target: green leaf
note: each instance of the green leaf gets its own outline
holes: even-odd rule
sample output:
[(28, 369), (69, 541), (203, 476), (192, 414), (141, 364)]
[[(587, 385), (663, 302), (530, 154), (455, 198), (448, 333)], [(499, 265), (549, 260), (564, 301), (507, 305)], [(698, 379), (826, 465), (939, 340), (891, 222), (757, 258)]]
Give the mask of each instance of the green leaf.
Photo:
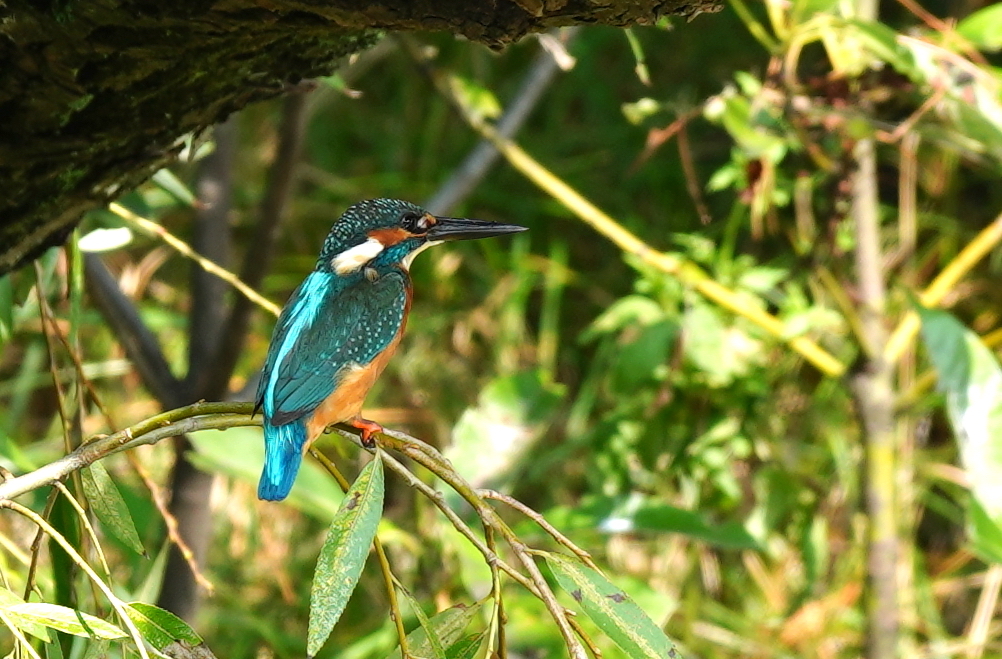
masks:
[(599, 523), (602, 530), (616, 532), (660, 532), (679, 533), (720, 547), (734, 549), (753, 549), (760, 548), (758, 542), (740, 523), (732, 522), (716, 525), (709, 522), (700, 513), (664, 504), (642, 504), (638, 506), (629, 506), (629, 501), (626, 509), (617, 511)]
[(100, 462), (96, 462), (81, 471), (83, 491), (94, 512), (104, 527), (131, 549), (144, 556), (146, 552), (140, 539), (128, 508), (119, 491), (104, 466)]
[[(511, 474), (516, 464), (526, 457), (552, 420), (565, 393), (563, 385), (549, 381), (539, 369), (498, 378), (489, 383), (478, 396), (478, 406), (466, 409), (453, 429), (451, 444), (444, 454), (475, 488), (489, 485), (497, 488)], [(447, 501), (458, 501), (456, 494), (447, 494)]]
[(956, 30), (960, 35), (970, 41), (980, 49), (987, 51), (996, 51), (1002, 49), (1002, 5), (994, 4), (985, 7), (969, 15), (958, 24)]
[[(429, 625), (434, 628), (440, 642), (451, 649), (462, 636), (463, 632), (478, 615), (482, 603), (478, 602), (470, 606), (458, 605), (442, 611), (429, 619)], [(433, 650), (426, 631), (423, 627), (419, 627), (407, 635), (408, 648), (411, 655), (419, 657), (433, 657)], [(388, 655), (386, 659), (399, 659), (401, 655), (399, 647)]]
[(501, 105), (492, 91), (469, 79), (454, 74), (449, 80), (450, 86), (460, 103), (477, 117), (488, 119), (494, 119), (500, 116), (502, 110)]
[(474, 659), (479, 656), (481, 652), (486, 652), (486, 649), (482, 647), (488, 632), (484, 631), (479, 633), (465, 636), (446, 650), (445, 655), (445, 659)]
[[(53, 642), (51, 643), (45, 643), (43, 647), (46, 659), (66, 659), (63, 653), (61, 644), (57, 642)], [(92, 644), (107, 644), (108, 640), (94, 640)]]
[(932, 362), (938, 372), (938, 387), (945, 393), (948, 415), (959, 444), (961, 460), (969, 478), (973, 495), (991, 520), (1002, 521), (1002, 479), (998, 478), (1002, 470), (1002, 371), (994, 355), (981, 341), (979, 337), (946, 312), (919, 307), (924, 342)]
[(331, 524), (319, 557), (312, 587), (307, 652), (310, 657), (315, 656), (329, 636), (334, 626), (341, 615), (359, 579), (378, 527), (383, 505), (384, 481), (382, 462), (377, 456), (365, 466), (347, 493)]
[[(49, 642), (51, 639), (46, 626), (36, 623), (17, 624), (19, 629), (43, 641)], [(23, 599), (8, 589), (0, 587), (0, 609), (6, 609), (11, 606), (24, 603)]]
[(424, 630), (431, 650), (434, 657), (444, 659), (445, 657), (445, 650), (444, 645), (433, 625), (421, 606), (407, 589), (401, 587), (399, 590), (407, 601), (410, 607), (418, 619), (420, 628)]
[(621, 590), (596, 571), (559, 554), (546, 553), (545, 558), (559, 584), (579, 604), (591, 620), (631, 657), (637, 659), (676, 659), (681, 656), (668, 636)]
[(127, 634), (117, 626), (91, 615), (61, 605), (46, 603), (22, 603), (5, 607), (5, 612), (20, 629), (25, 624), (38, 624), (66, 633), (84, 637), (107, 639), (125, 638)]
[(196, 202), (195, 196), (181, 180), (169, 169), (163, 168), (156, 172), (152, 178), (153, 182), (177, 200), (189, 207), (193, 207)]
[(1002, 527), (988, 515), (982, 506), (972, 496), (968, 505), (968, 530), (972, 550), (985, 561), (1002, 564)]
[(172, 643), (177, 642), (182, 642), (192, 646), (197, 646), (203, 644), (203, 639), (182, 620), (173, 614), (155, 606), (141, 602), (131, 602), (126, 607), (126, 613), (136, 626), (142, 636), (151, 646), (160, 651)]

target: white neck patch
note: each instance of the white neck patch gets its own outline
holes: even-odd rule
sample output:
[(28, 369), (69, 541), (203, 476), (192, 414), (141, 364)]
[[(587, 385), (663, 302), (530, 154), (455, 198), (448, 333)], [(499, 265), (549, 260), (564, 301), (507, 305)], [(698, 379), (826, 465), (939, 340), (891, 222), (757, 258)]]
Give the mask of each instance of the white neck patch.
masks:
[(345, 251), (339, 254), (332, 260), (331, 264), (336, 274), (341, 275), (346, 275), (356, 271), (380, 254), (384, 248), (383, 244), (377, 239), (370, 237), (368, 240)]
[(402, 261), (402, 265), (408, 272), (412, 262), (417, 255), (429, 247), (440, 244), (443, 241), (426, 241), (425, 243), (405, 256)]

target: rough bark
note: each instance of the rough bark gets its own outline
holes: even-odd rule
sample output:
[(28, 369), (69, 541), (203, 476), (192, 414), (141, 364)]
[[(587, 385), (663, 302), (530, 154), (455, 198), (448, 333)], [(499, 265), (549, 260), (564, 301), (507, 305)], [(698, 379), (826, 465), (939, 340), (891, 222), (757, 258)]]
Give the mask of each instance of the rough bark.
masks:
[(472, 0), (466, 2), (423, 0), (378, 0), (372, 3), (347, 0), (222, 0), (212, 3), (199, 0), (9, 0), (0, 2), (0, 275), (63, 240), (83, 213), (134, 187), (176, 156), (186, 137), (220, 121), (249, 102), (275, 96), (302, 79), (331, 73), (339, 59), (374, 42), (383, 30), (445, 30), (497, 48), (543, 28), (582, 23), (621, 25), (653, 23), (662, 13), (693, 14), (713, 4), (713, 0)]

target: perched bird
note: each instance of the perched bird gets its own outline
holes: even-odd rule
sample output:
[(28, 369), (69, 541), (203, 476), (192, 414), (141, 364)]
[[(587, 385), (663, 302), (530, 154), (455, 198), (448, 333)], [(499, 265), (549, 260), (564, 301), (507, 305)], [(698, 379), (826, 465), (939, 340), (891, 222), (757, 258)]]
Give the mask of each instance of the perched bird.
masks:
[(259, 383), (255, 410), (263, 409), (266, 456), (257, 494), (261, 499), (276, 501), (288, 496), (307, 447), (331, 424), (346, 422), (361, 430), (362, 442), (372, 445), (372, 434), (382, 429), (377, 423), (360, 418), (363, 401), (400, 342), (412, 300), (412, 285), (408, 270), (413, 259), (422, 249), (445, 241), (483, 238), (523, 231), (524, 227), (477, 220), (434, 216), (417, 206), (401, 200), (378, 199), (363, 201), (349, 207), (331, 227), (314, 269), (294, 292), (277, 320)]

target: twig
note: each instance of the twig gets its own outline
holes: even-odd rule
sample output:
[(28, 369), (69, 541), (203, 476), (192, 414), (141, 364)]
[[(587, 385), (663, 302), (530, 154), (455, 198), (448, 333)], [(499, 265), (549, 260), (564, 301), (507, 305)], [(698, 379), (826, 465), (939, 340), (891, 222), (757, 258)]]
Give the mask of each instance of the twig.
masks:
[(102, 547), (101, 546), (96, 531), (91, 523), (86, 510), (61, 481), (54, 482), (56, 489), (60, 491), (80, 518), (82, 525), (93, 543), (101, 565), (106, 577), (111, 581), (111, 571)]
[(479, 489), (475, 492), (482, 498), (500, 501), (517, 510), (535, 522), (558, 542), (580, 558), (590, 567), (599, 570), (589, 553), (579, 547), (547, 521), (542, 515), (511, 496), (491, 489)]
[[(543, 48), (526, 73), (514, 98), (498, 121), (496, 129), (499, 135), (509, 139), (517, 134), (561, 69), (552, 53)], [(423, 206), (434, 214), (447, 214), (463, 201), (483, 179), (501, 155), (496, 148), (488, 139), (482, 139), (435, 194)], [(553, 35), (559, 38), (565, 46), (573, 40), (580, 28), (572, 27), (554, 31)]]
[(89, 292), (105, 320), (111, 327), (130, 360), (135, 366), (143, 383), (164, 407), (171, 408), (181, 403), (180, 381), (172, 375), (169, 365), (156, 338), (140, 317), (135, 305), (121, 290), (117, 282), (108, 270), (99, 256), (95, 254), (84, 254), (84, 260)]
[(789, 337), (784, 322), (764, 310), (765, 305), (749, 294), (735, 292), (714, 280), (694, 264), (676, 255), (660, 252), (654, 249), (626, 229), (537, 162), (516, 144), (498, 135), (496, 130), (462, 106), (447, 87), (420, 57), (419, 52), (411, 54), (430, 78), (440, 93), (449, 101), (474, 130), (493, 143), (512, 166), (574, 213), (583, 221), (615, 244), (623, 251), (633, 255), (657, 269), (674, 276), (712, 301), (735, 314), (748, 320), (788, 345), (826, 375), (840, 377), (845, 371), (845, 365), (815, 342), (803, 336)]
[[(240, 281), (253, 288), (259, 288), (273, 258), (278, 229), (285, 215), (291, 193), (294, 188), (296, 165), (300, 158), (304, 131), (308, 114), (307, 93), (291, 93), (285, 100), (276, 154), (269, 171), (268, 180), (257, 223), (241, 268)], [(225, 395), (230, 378), (243, 351), (252, 309), (250, 296), (237, 298), (226, 318), (214, 361), (214, 368), (199, 396), (211, 399), (221, 398)], [(271, 312), (277, 316), (279, 307), (272, 305)]]
[[(29, 549), (30, 560), (25, 581), (24, 593), (22, 598), (27, 602), (34, 587), (40, 553), (41, 543), (44, 537), (44, 531), (39, 527)], [(41, 517), (48, 519), (51, 513), (59, 493), (56, 489), (50, 491)]]
[(191, 549), (179, 533), (177, 520), (169, 510), (163, 492), (146, 469), (133, 453), (126, 453), (127, 458), (130, 464), (149, 491), (152, 499), (165, 524), (169, 539), (177, 548), (187, 563), (196, 582), (209, 593), (214, 593), (215, 589), (214, 585), (204, 574), (200, 569), (198, 562)]
[[(979, 262), (991, 252), (1002, 240), (1002, 214), (1000, 214), (971, 241), (961, 251), (931, 283), (919, 297), (919, 301), (923, 306), (930, 307), (938, 306), (943, 299), (970, 271)], [(884, 351), (884, 359), (892, 363), (897, 361), (909, 343), (914, 339), (920, 328), (920, 322), (917, 313), (909, 312), (895, 329), (888, 341)]]
[(109, 210), (124, 220), (148, 234), (158, 237), (182, 255), (196, 262), (207, 271), (219, 277), (234, 287), (253, 302), (273, 315), (277, 317), (280, 311), (280, 307), (268, 300), (241, 281), (232, 273), (213, 262), (197, 254), (191, 247), (158, 224), (136, 214), (117, 203), (113, 202), (108, 206)]
[(260, 418), (251, 418), (249, 414), (252, 408), (252, 403), (210, 403), (200, 402), (185, 407), (174, 409), (112, 434), (95, 437), (85, 443), (68, 455), (31, 472), (0, 483), (0, 501), (11, 499), (64, 478), (70, 474), (98, 460), (123, 450), (146, 444), (153, 444), (165, 438), (206, 429), (222, 429), (239, 426), (260, 425)]
[(96, 586), (104, 594), (131, 635), (142, 659), (151, 659), (141, 634), (135, 624), (125, 611), (124, 604), (114, 594), (110, 588), (96, 573), (69, 542), (44, 519), (31, 510), (11, 500), (0, 500), (0, 508), (6, 507), (27, 518), (38, 526), (70, 556), (76, 565), (82, 569)]
[(688, 192), (693, 202), (702, 223), (708, 224), (713, 221), (702, 193), (702, 187), (698, 178), (693, 160), (685, 123), (682, 123), (678, 133), (677, 145)]
[(568, 620), (565, 609), (560, 605), (525, 545), (500, 518), (494, 509), (476, 495), (472, 487), (448, 465), (447, 460), (433, 448), (422, 442), (418, 444), (407, 434), (385, 429), (378, 437), (385, 445), (401, 452), (428, 469), (451, 487), (472, 506), (485, 525), (491, 526), (502, 536), (528, 573), (530, 581), (534, 584), (537, 594), (554, 620), (573, 659), (585, 659), (585, 652)]
[[(408, 485), (417, 490), (432, 502), (454, 526), (485, 558), (488, 563), (493, 563), (517, 582), (535, 595), (537, 590), (530, 580), (505, 562), (485, 544), (446, 502), (442, 494), (429, 486), (418, 478), (400, 462), (385, 452), (380, 455), (385, 465), (403, 478)], [(361, 446), (361, 443), (357, 435), (345, 429), (335, 428), (337, 433)]]
[[(399, 641), (402, 659), (409, 659), (410, 655), (406, 638), (406, 632), (403, 625), (403, 619), (397, 598), (394, 583), (396, 581), (381, 542), (377, 535), (373, 541), (388, 597), (391, 616), (395, 624)], [(336, 481), (343, 492), (347, 493), (351, 485), (332, 461), (314, 447), (310, 447), (310, 453)], [(380, 459), (378, 452), (374, 459)]]

